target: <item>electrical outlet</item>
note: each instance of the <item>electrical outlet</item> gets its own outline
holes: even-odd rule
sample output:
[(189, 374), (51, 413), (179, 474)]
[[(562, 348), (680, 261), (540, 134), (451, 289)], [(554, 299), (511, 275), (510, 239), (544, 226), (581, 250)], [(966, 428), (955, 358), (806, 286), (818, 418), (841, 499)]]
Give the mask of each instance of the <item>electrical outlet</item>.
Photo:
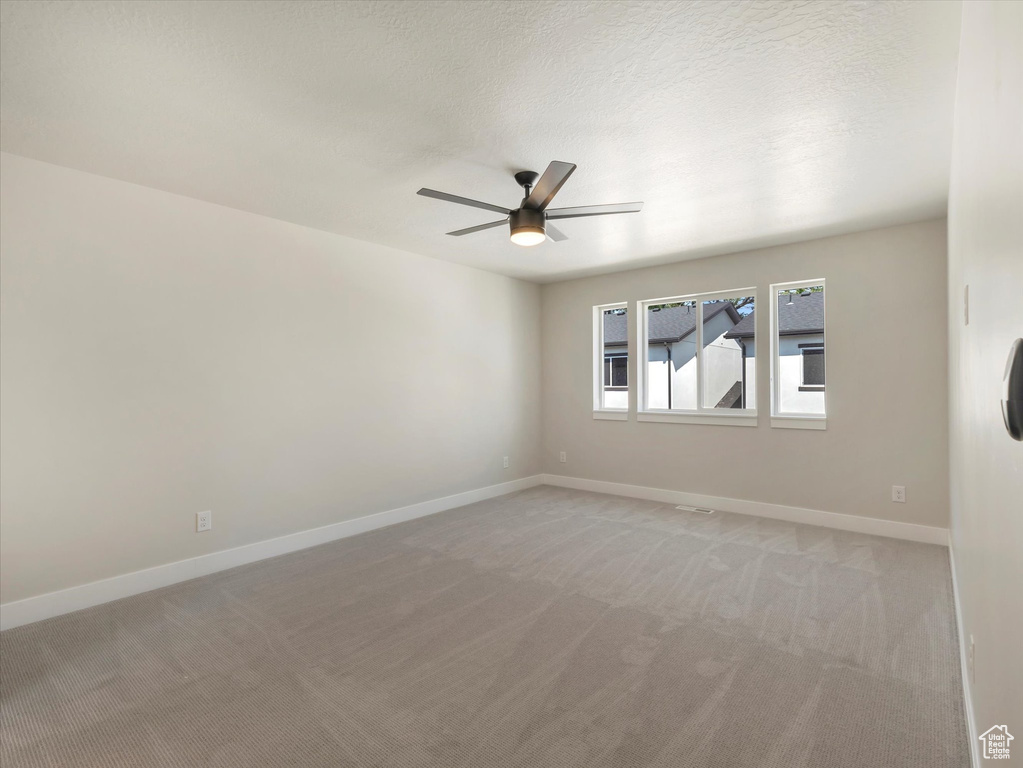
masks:
[(904, 486), (892, 486), (892, 501), (898, 503), (906, 503), (906, 490)]
[(566, 453), (565, 451), (561, 451), (559, 457), (559, 458), (560, 463), (565, 463), (567, 462), (567, 458)]
[(968, 676), (972, 684), (974, 682), (975, 674), (975, 645), (972, 633), (969, 637), (968, 660)]
[(212, 512), (210, 511), (196, 513), (196, 531), (201, 532), (211, 530), (212, 526)]
[(509, 467), (509, 458), (510, 457), (506, 456), (503, 459), (503, 465), (504, 469)]

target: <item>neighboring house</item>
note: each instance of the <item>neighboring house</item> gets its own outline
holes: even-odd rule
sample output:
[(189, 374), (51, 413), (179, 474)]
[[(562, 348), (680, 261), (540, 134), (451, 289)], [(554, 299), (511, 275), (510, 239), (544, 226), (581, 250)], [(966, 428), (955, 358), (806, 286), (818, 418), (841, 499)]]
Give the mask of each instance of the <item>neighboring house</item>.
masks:
[[(648, 310), (647, 390), (649, 399), (646, 407), (656, 409), (697, 409), (696, 378), (696, 306), (670, 306)], [(704, 353), (706, 361), (706, 384), (705, 403), (707, 407), (742, 408), (744, 402), (755, 402), (754, 387), (755, 376), (748, 375), (743, 384), (743, 341), (727, 338), (727, 333), (743, 319), (730, 302), (722, 301), (706, 307), (704, 321)], [(628, 404), (627, 351), (628, 339), (626, 314), (607, 313), (604, 317), (604, 356), (605, 408), (626, 408)]]
[(626, 313), (606, 312), (603, 319), (604, 357), (604, 407), (609, 408), (624, 409), (628, 408), (628, 336), (627, 317)]
[[(777, 373), (779, 383), (779, 411), (787, 413), (824, 414), (825, 370), (824, 359), (824, 292), (778, 295), (779, 355)], [(704, 332), (705, 384), (704, 406), (719, 408), (753, 408), (756, 404), (756, 369), (755, 310), (742, 316), (729, 301), (709, 304), (705, 309)], [(696, 306), (682, 305), (648, 310), (649, 343), (647, 353), (648, 408), (694, 410), (697, 406), (695, 347), (696, 343)], [(628, 338), (627, 315), (610, 312), (604, 315), (604, 405), (609, 408), (628, 408)]]
[[(824, 414), (825, 369), (824, 360), (824, 292), (812, 292), (805, 294), (782, 294), (778, 296), (779, 358), (776, 373), (778, 380), (778, 411), (788, 413)], [(754, 335), (755, 311), (744, 317), (735, 327), (725, 334), (725, 338), (741, 341), (747, 346), (747, 357), (751, 359), (756, 355)]]

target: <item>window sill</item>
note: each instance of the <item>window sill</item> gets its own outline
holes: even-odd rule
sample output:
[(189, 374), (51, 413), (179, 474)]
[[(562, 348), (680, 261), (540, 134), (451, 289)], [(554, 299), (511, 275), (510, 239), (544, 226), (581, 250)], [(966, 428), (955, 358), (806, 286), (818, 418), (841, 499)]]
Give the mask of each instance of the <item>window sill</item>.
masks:
[(825, 392), (825, 386), (811, 385), (801, 385), (798, 387), (798, 391), (803, 392)]
[(593, 410), (593, 418), (597, 420), (611, 420), (624, 421), (628, 420), (628, 410)]
[(826, 430), (827, 426), (827, 422), (826, 417), (796, 417), (774, 416), (771, 419), (771, 428), (799, 429), (816, 430)]
[(733, 426), (756, 427), (758, 423), (757, 416), (753, 414), (731, 415), (694, 413), (645, 411), (637, 414), (637, 421), (650, 422), (696, 424)]

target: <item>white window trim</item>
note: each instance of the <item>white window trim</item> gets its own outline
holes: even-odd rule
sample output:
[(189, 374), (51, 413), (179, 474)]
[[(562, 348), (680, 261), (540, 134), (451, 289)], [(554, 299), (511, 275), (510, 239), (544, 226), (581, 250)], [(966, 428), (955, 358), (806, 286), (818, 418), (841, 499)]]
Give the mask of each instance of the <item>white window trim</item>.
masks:
[(699, 424), (754, 427), (758, 426), (758, 419), (756, 415), (732, 415), (703, 413), (692, 411), (670, 411), (662, 409), (648, 409), (637, 414), (637, 421), (648, 422)]
[[(755, 286), (737, 289), (642, 300), (636, 303), (637, 351), (634, 356), (636, 361), (637, 405), (637, 421), (756, 427), (758, 423), (756, 407), (736, 410), (703, 407), (703, 302), (746, 296), (753, 296), (756, 307), (758, 300)], [(653, 409), (644, 407), (647, 401), (648, 307), (652, 305), (693, 300), (697, 310), (696, 335), (697, 370), (697, 410), (672, 409)]]
[[(603, 313), (609, 310), (620, 309), (629, 309), (626, 301), (593, 306), (593, 419), (620, 420), (627, 420), (629, 411), (628, 407), (623, 409), (605, 408), (603, 404), (603, 397), (604, 383), (603, 379), (604, 357), (603, 326)], [(626, 345), (626, 354), (628, 354), (628, 345)]]
[[(771, 428), (827, 430), (827, 389), (822, 389), (825, 399), (825, 415), (781, 412), (778, 405), (779, 393), (776, 384), (776, 372), (778, 367), (779, 349), (778, 318), (778, 293), (782, 291), (815, 286), (824, 286), (825, 319), (824, 324), (824, 341), (821, 346), (825, 349), (825, 382), (827, 382), (827, 336), (828, 326), (826, 305), (828, 292), (825, 278), (770, 284), (770, 324), (769, 328), (770, 344), (770, 372)], [(799, 378), (802, 380), (802, 371)]]
[(629, 413), (627, 409), (601, 409), (593, 411), (593, 419), (600, 420), (627, 421), (628, 419)]
[(771, 428), (799, 429), (810, 430), (827, 430), (827, 422), (826, 417), (812, 416), (796, 416), (787, 415), (783, 416), (771, 416)]

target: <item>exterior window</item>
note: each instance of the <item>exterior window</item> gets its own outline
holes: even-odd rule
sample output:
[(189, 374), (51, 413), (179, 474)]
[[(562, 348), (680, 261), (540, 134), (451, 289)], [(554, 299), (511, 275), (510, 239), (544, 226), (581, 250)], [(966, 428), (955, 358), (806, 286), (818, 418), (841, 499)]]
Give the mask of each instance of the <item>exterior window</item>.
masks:
[(629, 375), (628, 310), (624, 303), (594, 307), (594, 413), (597, 418), (624, 418), (628, 410), (629, 396)]
[(642, 346), (646, 349), (646, 374), (645, 409), (697, 411), (697, 342), (696, 338), (698, 307), (697, 301), (675, 301), (645, 306), (647, 335)]
[(811, 346), (801, 345), (802, 365), (802, 372), (801, 391), (816, 391), (823, 390), (825, 382), (824, 375), (824, 346)]
[(640, 349), (645, 349), (640, 398), (642, 420), (665, 421), (705, 420), (709, 418), (727, 417), (749, 417), (746, 422), (755, 425), (756, 401), (756, 375), (755, 292), (752, 288), (733, 291), (639, 302), (639, 308), (643, 323), (639, 336)]
[(628, 368), (628, 362), (627, 354), (605, 354), (604, 381), (604, 386), (605, 390), (612, 390), (625, 389), (627, 392), (628, 384), (628, 378), (627, 374)]
[(811, 428), (822, 428), (826, 416), (825, 379), (826, 346), (825, 341), (825, 284), (823, 280), (772, 285), (772, 415), (778, 422), (772, 421), (772, 426), (793, 426)]
[[(705, 408), (724, 409), (756, 410), (755, 333), (755, 295), (709, 300), (703, 302), (703, 333), (704, 371), (703, 404)], [(740, 319), (734, 323), (733, 309)]]

